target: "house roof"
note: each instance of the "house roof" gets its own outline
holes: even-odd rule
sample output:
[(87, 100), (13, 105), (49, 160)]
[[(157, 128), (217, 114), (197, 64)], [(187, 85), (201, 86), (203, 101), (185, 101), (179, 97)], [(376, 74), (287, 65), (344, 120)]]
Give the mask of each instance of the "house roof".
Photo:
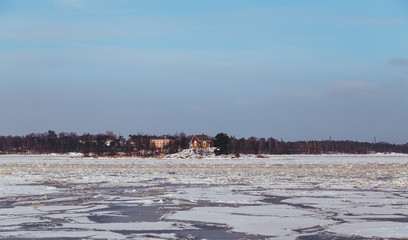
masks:
[(199, 135), (194, 135), (197, 139), (199, 142), (211, 142), (211, 138), (210, 138), (206, 135), (203, 134)]

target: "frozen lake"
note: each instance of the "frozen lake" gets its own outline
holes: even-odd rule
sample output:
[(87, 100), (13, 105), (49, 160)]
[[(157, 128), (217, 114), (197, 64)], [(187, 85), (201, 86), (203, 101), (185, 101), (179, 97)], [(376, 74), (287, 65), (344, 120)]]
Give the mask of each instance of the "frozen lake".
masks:
[(209, 158), (205, 159), (145, 159), (125, 158), (117, 159), (101, 158), (97, 159), (55, 155), (37, 156), (0, 155), (0, 238), (15, 239), (29, 238), (50, 239), (288, 239), (408, 239), (408, 155), (379, 155), (308, 155), (268, 156), (264, 159), (253, 156), (244, 156), (240, 159)]

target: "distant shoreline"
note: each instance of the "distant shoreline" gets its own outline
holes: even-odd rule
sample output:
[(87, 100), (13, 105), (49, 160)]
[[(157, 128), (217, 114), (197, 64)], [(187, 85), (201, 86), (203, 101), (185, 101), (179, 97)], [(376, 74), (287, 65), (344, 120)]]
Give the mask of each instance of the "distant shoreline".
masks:
[[(191, 155), (191, 159), (256, 159), (272, 159), (277, 157), (292, 156), (340, 156), (344, 157), (351, 156), (349, 157), (357, 156), (355, 157), (362, 156), (404, 156), (408, 157), (408, 153), (390, 153), (385, 152), (381, 153), (364, 153), (360, 154), (344, 153), (334, 153), (312, 154), (243, 154), (239, 157), (235, 157), (234, 154), (222, 155), (215, 157), (215, 155), (205, 156), (201, 156), (198, 154)], [(62, 157), (96, 159), (120, 159), (124, 158), (137, 159), (156, 159), (177, 160), (177, 154), (171, 154), (152, 156), (131, 156), (127, 155), (107, 156), (86, 156), (81, 153), (44, 153), (40, 154), (30, 153), (0, 153), (0, 159), (2, 156), (11, 157), (15, 156), (20, 157), (24, 156), (29, 157)], [(190, 157), (185, 157), (182, 159), (187, 159)]]
[(122, 136), (118, 136), (109, 130), (106, 134), (85, 134), (79, 135), (75, 133), (57, 133), (51, 130), (45, 133), (31, 134), (23, 136), (0, 136), (0, 154), (32, 154), (36, 155), (47, 154), (83, 154), (83, 156), (98, 157), (96, 156), (111, 157), (157, 157), (169, 154), (176, 154), (192, 147), (208, 151), (208, 147), (214, 150), (217, 149), (217, 154), (233, 154), (236, 158), (242, 154), (269, 155), (289, 155), (304, 154), (308, 155), (335, 154), (350, 154), (403, 153), (408, 154), (408, 144), (394, 144), (383, 142), (366, 142), (331, 140), (287, 142), (270, 137), (268, 138), (259, 138), (255, 137), (245, 138), (237, 138), (223, 133), (219, 133), (214, 137), (203, 134), (197, 135), (187, 135), (183, 133), (171, 135), (148, 135), (144, 134), (130, 135), (126, 138)]

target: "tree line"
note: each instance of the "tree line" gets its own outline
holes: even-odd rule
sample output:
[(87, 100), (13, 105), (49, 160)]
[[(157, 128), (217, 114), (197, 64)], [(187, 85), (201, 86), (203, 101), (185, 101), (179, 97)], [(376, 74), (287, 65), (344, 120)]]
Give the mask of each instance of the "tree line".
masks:
[(381, 153), (408, 153), (408, 144), (392, 144), (383, 142), (381, 143), (374, 143), (351, 141), (333, 141), (329, 140), (319, 141), (308, 141), (286, 142), (281, 141), (271, 138), (266, 139), (262, 138), (256, 138), (252, 137), (247, 139), (240, 139), (230, 138), (230, 153), (237, 154), (243, 153), (248, 154), (334, 154), (339, 153), (358, 154)]
[[(169, 153), (174, 153), (189, 148), (189, 142), (192, 137), (183, 133), (171, 135), (162, 135), (158, 136), (139, 133), (140, 134), (130, 135), (126, 138), (122, 136), (118, 136), (109, 131), (104, 134), (85, 134), (79, 135), (75, 133), (68, 133), (62, 132), (58, 134), (51, 130), (45, 133), (30, 134), (23, 136), (0, 136), (0, 154), (39, 154), (58, 153), (62, 154), (72, 152), (82, 153), (86, 156), (115, 156), (119, 155), (130, 156), (151, 156), (158, 152), (156, 148), (150, 144), (150, 139), (164, 138), (171, 139), (170, 143), (162, 149), (162, 152)], [(286, 142), (271, 138), (234, 138), (222, 133), (217, 135), (213, 142), (217, 148), (218, 145), (223, 147), (215, 149), (217, 154), (323, 154), (346, 153), (352, 154), (383, 153), (408, 153), (408, 144), (373, 143), (350, 141), (308, 141)]]
[(0, 154), (42, 154), (57, 153), (61, 154), (73, 152), (82, 153), (86, 156), (114, 156), (118, 155), (133, 156), (146, 156), (153, 155), (157, 149), (149, 143), (151, 139), (162, 138), (172, 139), (172, 142), (166, 148), (166, 152), (171, 153), (177, 152), (180, 149), (189, 148), (189, 137), (184, 134), (164, 135), (158, 136), (139, 133), (140, 134), (131, 135), (127, 138), (113, 134), (110, 130), (104, 134), (85, 134), (79, 135), (75, 133), (68, 133), (62, 132), (58, 134), (51, 130), (45, 133), (34, 133), (23, 136), (0, 136)]

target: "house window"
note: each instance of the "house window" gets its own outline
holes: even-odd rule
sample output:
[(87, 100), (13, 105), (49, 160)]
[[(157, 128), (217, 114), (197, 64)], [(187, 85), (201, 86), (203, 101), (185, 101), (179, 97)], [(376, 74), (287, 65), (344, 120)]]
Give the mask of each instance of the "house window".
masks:
[(205, 148), (206, 146), (206, 142), (204, 140), (203, 145)]
[(197, 141), (194, 141), (194, 146), (197, 147)]

